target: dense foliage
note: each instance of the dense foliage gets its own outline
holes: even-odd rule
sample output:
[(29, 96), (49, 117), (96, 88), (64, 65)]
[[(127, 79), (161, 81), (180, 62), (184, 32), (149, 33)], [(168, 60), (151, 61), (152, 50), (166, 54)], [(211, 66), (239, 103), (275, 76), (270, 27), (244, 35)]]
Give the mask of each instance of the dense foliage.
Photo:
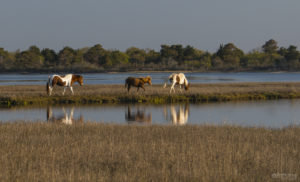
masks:
[(5, 72), (14, 72), (18, 71), (31, 72), (64, 72), (68, 71), (77, 72), (97, 72), (112, 71), (155, 70), (159, 71), (170, 70), (214, 71), (300, 71), (300, 53), (295, 45), (291, 45), (287, 48), (283, 47), (279, 48), (276, 41), (272, 39), (266, 42), (258, 49), (245, 53), (231, 42), (225, 45), (221, 44), (217, 51), (214, 53), (197, 49), (189, 45), (185, 47), (181, 45), (162, 45), (159, 52), (152, 49), (140, 49), (136, 47), (130, 47), (124, 52), (117, 50), (105, 50), (100, 43), (88, 48), (76, 49), (67, 46), (58, 52), (48, 48), (41, 50), (36, 46), (30, 46), (28, 50), (23, 51), (9, 52), (0, 47), (0, 71)]

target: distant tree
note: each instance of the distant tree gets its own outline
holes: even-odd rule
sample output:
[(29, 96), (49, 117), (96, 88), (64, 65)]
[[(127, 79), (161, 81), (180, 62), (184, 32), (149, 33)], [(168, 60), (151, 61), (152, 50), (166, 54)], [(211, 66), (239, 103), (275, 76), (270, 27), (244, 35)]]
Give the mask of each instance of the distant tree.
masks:
[(55, 51), (51, 49), (47, 48), (45, 50), (44, 48), (41, 52), (41, 54), (44, 58), (46, 67), (47, 66), (52, 65), (55, 65), (57, 63), (58, 59), (58, 57)]
[(212, 55), (208, 52), (206, 52), (202, 54), (199, 61), (200, 65), (198, 66), (206, 71), (210, 70), (212, 65)]
[(292, 45), (290, 45), (288, 49), (281, 47), (278, 52), (283, 58), (281, 59), (277, 59), (276, 62), (276, 66), (279, 68), (277, 69), (292, 70), (298, 70), (300, 67), (299, 61), (300, 57), (300, 52), (298, 51), (296, 46)]
[(95, 45), (86, 51), (87, 52), (83, 55), (84, 59), (85, 60), (93, 64), (97, 64), (101, 65), (105, 64), (106, 61), (105, 61), (107, 54), (105, 50), (106, 49), (103, 49), (102, 45), (98, 44)]
[(128, 64), (129, 62), (129, 56), (125, 53), (121, 52), (117, 50), (113, 51), (110, 53), (111, 57), (110, 55), (112, 62), (112, 64), (113, 66), (121, 64)]
[(242, 50), (238, 48), (232, 43), (229, 43), (224, 46), (221, 44), (217, 52), (216, 51), (216, 56), (221, 58), (221, 60), (223, 60), (225, 68), (226, 69), (235, 69), (239, 67), (240, 60), (244, 54)]
[(136, 68), (138, 64), (143, 65), (146, 59), (146, 54), (145, 50), (134, 47), (131, 47), (126, 50), (126, 53), (129, 57), (129, 62), (135, 65)]
[(161, 57), (164, 60), (173, 60), (178, 62), (179, 63), (183, 63), (184, 61), (184, 49), (182, 45), (178, 44), (176, 45), (170, 45), (172, 46), (166, 45), (161, 45), (161, 51), (160, 49)]
[(197, 59), (196, 53), (196, 49), (189, 45), (187, 45), (183, 50), (183, 56), (184, 60), (193, 60)]
[(58, 56), (58, 64), (61, 65), (68, 67), (70, 67), (73, 61), (74, 61), (75, 55), (75, 50), (70, 47), (67, 46), (65, 47), (61, 50), (59, 51)]
[(37, 55), (41, 55), (41, 54), (40, 50), (37, 46), (33, 45), (29, 47), (28, 51), (32, 53), (33, 54)]
[(300, 52), (298, 51), (296, 46), (292, 45), (291, 44), (287, 50), (286, 54), (283, 56), (285, 57), (287, 61), (293, 60), (297, 60), (298, 61), (300, 57)]
[(247, 70), (247, 69), (252, 70), (259, 70), (264, 69), (263, 61), (265, 56), (264, 53), (263, 53), (258, 50), (252, 50), (242, 58), (240, 64), (243, 68)]
[(0, 47), (0, 70), (6, 70), (8, 67), (7, 66), (11, 61), (9, 57), (9, 52)]
[(160, 61), (160, 53), (155, 51), (156, 50), (151, 49), (147, 49), (149, 50), (146, 50), (146, 61), (145, 61), (147, 64), (152, 63), (158, 64)]
[(16, 68), (21, 70), (25, 70), (27, 69), (32, 70), (36, 70), (41, 69), (43, 65), (44, 59), (40, 52), (40, 49), (35, 46), (30, 46), (30, 47), (27, 51), (23, 51), (20, 53), (16, 54)]
[(262, 46), (263, 50), (263, 52), (269, 54), (276, 53), (278, 48), (277, 43), (275, 40), (271, 39), (269, 40)]

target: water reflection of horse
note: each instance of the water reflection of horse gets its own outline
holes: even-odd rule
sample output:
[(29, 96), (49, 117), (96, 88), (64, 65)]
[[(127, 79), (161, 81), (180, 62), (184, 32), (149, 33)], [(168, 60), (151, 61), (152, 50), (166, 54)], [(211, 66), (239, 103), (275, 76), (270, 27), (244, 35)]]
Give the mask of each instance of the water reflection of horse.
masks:
[(72, 86), (74, 82), (78, 82), (82, 87), (83, 83), (83, 77), (80, 75), (68, 74), (64, 76), (55, 75), (49, 76), (49, 78), (46, 85), (47, 94), (50, 96), (55, 85), (62, 86), (64, 86), (63, 94), (63, 96), (68, 86), (70, 88), (72, 95), (74, 95), (73, 88)]
[(128, 105), (128, 109), (126, 113), (125, 111), (125, 118), (128, 123), (138, 122), (139, 123), (151, 123), (152, 121), (152, 117), (151, 113), (147, 114), (146, 114), (144, 110), (143, 110), (138, 107), (136, 112), (131, 111), (131, 106)]
[(79, 119), (74, 119), (73, 114), (74, 116), (74, 108), (73, 106), (69, 112), (66, 111), (64, 107), (62, 109), (63, 113), (60, 112), (59, 114), (53, 114), (53, 112), (52, 107), (47, 107), (47, 121), (50, 122), (57, 123), (61, 123), (70, 125), (77, 122), (78, 123), (83, 123), (84, 120), (82, 116), (81, 115)]
[(189, 107), (187, 103), (184, 107), (181, 105), (178, 106), (180, 107), (177, 107), (173, 105), (170, 106), (170, 115), (168, 114), (166, 106), (164, 109), (164, 115), (166, 120), (171, 120), (172, 123), (176, 125), (183, 125), (187, 123), (188, 119), (189, 111)]

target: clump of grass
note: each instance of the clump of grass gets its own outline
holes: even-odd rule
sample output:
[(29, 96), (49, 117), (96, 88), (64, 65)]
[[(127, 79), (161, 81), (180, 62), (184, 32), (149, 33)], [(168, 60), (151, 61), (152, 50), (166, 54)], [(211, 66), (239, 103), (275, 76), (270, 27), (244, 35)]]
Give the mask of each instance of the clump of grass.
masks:
[(88, 123), (69, 126), (60, 124), (42, 123), (1, 123), (0, 128), (0, 181), (271, 181), (273, 173), (296, 174), (299, 178), (300, 160), (300, 127), (293, 127), (273, 130), (261, 128), (246, 128), (231, 126), (143, 126)]
[(127, 92), (123, 85), (86, 85), (82, 87), (76, 85), (74, 89), (75, 95), (73, 96), (68, 93), (64, 96), (62, 96), (62, 88), (55, 88), (54, 95), (50, 97), (46, 95), (45, 87), (40, 85), (16, 86), (0, 86), (0, 106), (27, 105), (67, 104), (70, 103), (84, 104), (97, 103), (135, 103), (139, 102), (158, 103), (187, 102), (192, 102), (196, 103), (205, 102), (228, 101), (233, 100), (251, 100), (274, 99), (284, 99), (300, 98), (300, 83), (236, 83), (234, 84), (193, 84), (188, 92), (180, 92), (177, 89), (177, 93), (169, 93), (169, 88), (165, 89), (160, 85), (147, 86), (145, 92), (141, 91), (137, 93), (135, 89), (132, 89), (130, 93)]

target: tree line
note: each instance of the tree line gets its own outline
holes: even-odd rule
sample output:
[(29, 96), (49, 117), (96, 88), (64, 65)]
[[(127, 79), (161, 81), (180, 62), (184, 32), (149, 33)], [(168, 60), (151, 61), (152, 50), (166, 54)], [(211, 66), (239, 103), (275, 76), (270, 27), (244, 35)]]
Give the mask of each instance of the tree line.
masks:
[(275, 40), (270, 39), (259, 48), (246, 53), (234, 45), (233, 43), (221, 44), (216, 52), (212, 53), (195, 48), (189, 45), (183, 46), (179, 44), (173, 45), (161, 45), (160, 51), (156, 51), (152, 49), (140, 49), (136, 47), (130, 47), (124, 52), (117, 50), (109, 50), (105, 49), (99, 44), (89, 47), (78, 49), (74, 49), (67, 46), (57, 52), (51, 49), (47, 48), (41, 50), (36, 46), (31, 46), (27, 49), (29, 50), (10, 52), (0, 47), (0, 71), (4, 72), (94, 72), (119, 71), (152, 71), (179, 70), (200, 71), (204, 72), (209, 71), (300, 71), (300, 53), (294, 45), (287, 47), (279, 47)]

